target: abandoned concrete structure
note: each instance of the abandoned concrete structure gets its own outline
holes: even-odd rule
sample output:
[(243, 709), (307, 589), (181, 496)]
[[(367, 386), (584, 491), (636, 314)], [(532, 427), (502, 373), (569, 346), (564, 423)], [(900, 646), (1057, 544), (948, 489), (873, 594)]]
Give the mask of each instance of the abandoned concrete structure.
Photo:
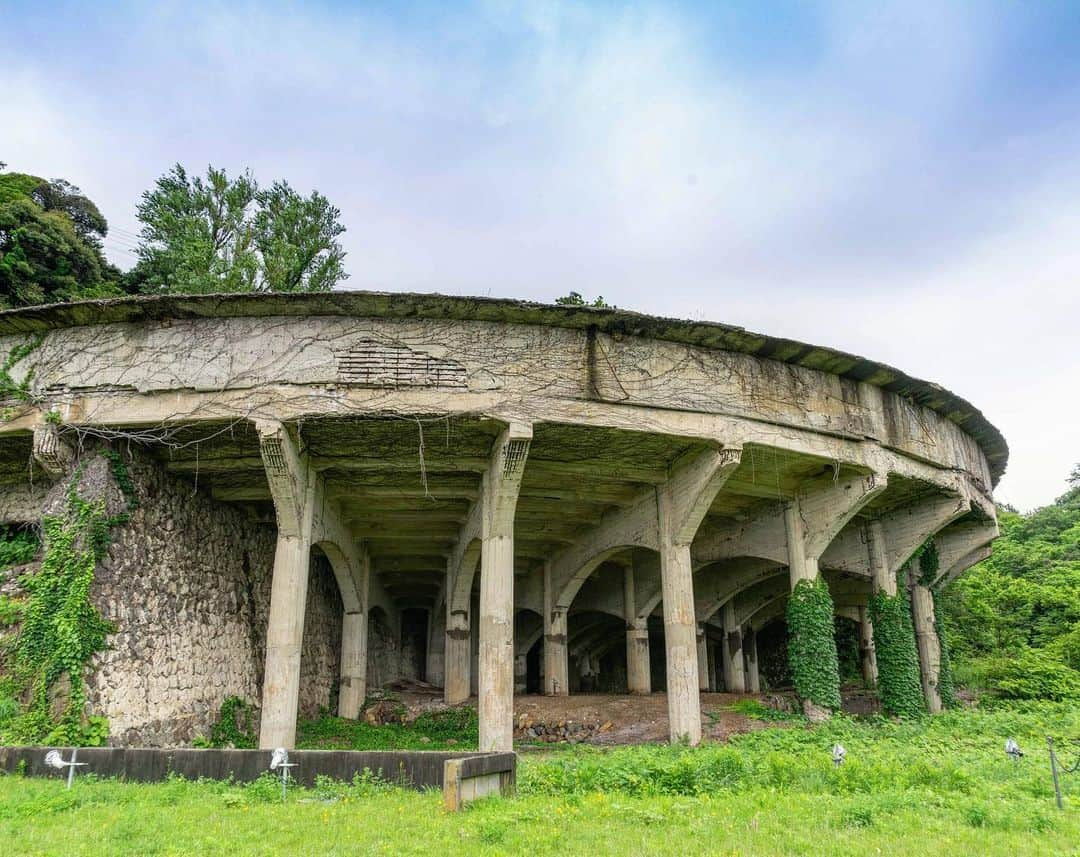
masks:
[[(672, 737), (700, 739), (699, 689), (758, 690), (757, 635), (782, 616), (794, 581), (825, 577), (837, 612), (861, 624), (863, 670), (874, 678), (874, 643), (866, 606), (874, 590), (896, 590), (896, 572), (932, 537), (945, 580), (985, 557), (997, 532), (991, 490), (1007, 464), (1005, 441), (974, 407), (939, 387), (862, 358), (716, 324), (673, 321), (624, 312), (493, 300), (358, 292), (311, 295), (171, 297), (83, 303), (0, 313), (0, 344), (13, 397), (0, 430), (0, 522), (37, 521), (75, 459), (103, 440), (126, 455), (139, 504), (98, 570), (94, 596), (117, 632), (91, 667), (89, 705), (110, 718), (114, 741), (159, 744), (189, 740), (228, 694), (261, 701), (261, 746), (293, 746), (298, 714), (335, 702), (341, 716), (356, 716), (369, 685), (411, 675), (443, 687), (451, 703), (478, 694), (481, 750), (511, 749), (513, 694), (531, 689), (557, 695), (598, 686), (642, 694), (665, 686)], [(935, 709), (937, 656), (931, 590), (913, 583), (914, 614), (927, 701)]]

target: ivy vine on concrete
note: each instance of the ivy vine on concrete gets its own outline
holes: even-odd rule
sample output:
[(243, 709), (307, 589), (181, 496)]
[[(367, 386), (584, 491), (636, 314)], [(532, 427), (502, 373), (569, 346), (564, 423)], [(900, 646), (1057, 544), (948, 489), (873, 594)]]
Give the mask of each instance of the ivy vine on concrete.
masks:
[[(956, 706), (956, 692), (951, 667), (951, 660), (947, 635), (943, 620), (942, 595), (940, 587), (933, 590), (934, 616), (934, 625), (938, 640), (940, 655), (938, 678), (938, 691), (943, 708), (951, 708)], [(922, 585), (930, 587), (938, 576), (940, 564), (939, 556), (935, 541), (932, 537), (924, 545), (919, 555), (919, 578)]]
[(19, 628), (7, 656), (9, 675), (0, 695), (16, 699), (20, 711), (0, 724), (0, 741), (89, 746), (105, 743), (109, 727), (104, 717), (84, 717), (86, 697), (84, 671), (94, 654), (104, 648), (113, 627), (101, 616), (89, 597), (96, 567), (107, 551), (113, 528), (127, 521), (137, 504), (129, 474), (120, 454), (105, 449), (102, 454), (109, 460), (111, 472), (127, 503), (122, 513), (108, 515), (104, 498), (86, 500), (78, 492), (83, 466), (77, 467), (69, 480), (61, 513), (41, 519), (43, 551), (40, 567), (19, 578), (24, 594), (20, 604)]
[[(895, 596), (880, 591), (871, 597), (869, 604), (878, 670), (879, 693), (883, 709), (888, 713), (899, 717), (914, 718), (925, 713), (925, 702), (922, 692), (919, 661), (906, 586), (900, 585)], [(900, 576), (904, 580), (905, 569), (901, 569)]]
[(813, 581), (803, 579), (797, 582), (792, 592), (786, 614), (788, 633), (789, 665), (796, 693), (803, 702), (831, 710), (839, 709), (841, 704), (838, 659), (834, 635), (834, 607), (827, 585), (821, 578)]

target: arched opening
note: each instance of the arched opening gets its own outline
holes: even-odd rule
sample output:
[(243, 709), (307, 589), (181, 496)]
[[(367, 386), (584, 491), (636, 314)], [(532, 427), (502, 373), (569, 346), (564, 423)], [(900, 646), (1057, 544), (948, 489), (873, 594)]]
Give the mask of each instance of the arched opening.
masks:
[(401, 609), (401, 625), (400, 644), (402, 667), (403, 672), (421, 681), (426, 681), (426, 669), (429, 613), (427, 609), (413, 607)]
[(298, 712), (301, 718), (315, 717), (323, 707), (336, 711), (340, 676), (343, 605), (342, 598), (329, 558), (318, 546), (311, 549), (300, 666)]

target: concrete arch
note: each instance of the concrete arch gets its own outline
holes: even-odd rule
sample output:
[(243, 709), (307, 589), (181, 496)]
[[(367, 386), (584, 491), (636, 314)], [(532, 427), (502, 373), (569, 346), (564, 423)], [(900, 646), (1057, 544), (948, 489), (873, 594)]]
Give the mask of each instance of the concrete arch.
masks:
[(529, 609), (520, 609), (515, 612), (514, 623), (514, 645), (515, 655), (520, 656), (527, 655), (532, 648), (543, 636), (543, 620), (541, 614)]
[(469, 613), (474, 580), (480, 565), (482, 549), (482, 539), (477, 535), (473, 537), (469, 537), (460, 555), (460, 560), (453, 575), (452, 588), (448, 602), (451, 611)]
[(363, 611), (365, 598), (361, 594), (358, 581), (362, 576), (362, 570), (353, 568), (346, 554), (339, 545), (329, 539), (313, 543), (313, 549), (318, 549), (326, 556), (337, 582), (345, 613), (357, 613)]
[(757, 557), (739, 557), (728, 560), (722, 560), (703, 567), (695, 576), (695, 609), (697, 621), (703, 623), (710, 621), (726, 602), (759, 583), (778, 575), (787, 574), (786, 568), (772, 559)]

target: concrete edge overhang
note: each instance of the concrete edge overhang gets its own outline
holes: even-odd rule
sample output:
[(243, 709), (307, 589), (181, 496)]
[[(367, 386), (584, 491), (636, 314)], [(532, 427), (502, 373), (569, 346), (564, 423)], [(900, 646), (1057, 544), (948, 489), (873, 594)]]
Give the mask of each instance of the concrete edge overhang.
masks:
[(337, 291), (325, 293), (186, 295), (126, 297), (0, 311), (0, 335), (37, 333), (65, 327), (177, 319), (288, 316), (350, 316), (401, 319), (441, 319), (542, 325), (642, 337), (745, 354), (813, 369), (877, 386), (941, 414), (975, 439), (986, 457), (995, 486), (1006, 468), (1009, 447), (999, 430), (972, 404), (938, 384), (914, 378), (896, 368), (839, 350), (766, 335), (722, 323), (671, 319), (624, 310), (552, 305), (511, 299), (368, 291)]

